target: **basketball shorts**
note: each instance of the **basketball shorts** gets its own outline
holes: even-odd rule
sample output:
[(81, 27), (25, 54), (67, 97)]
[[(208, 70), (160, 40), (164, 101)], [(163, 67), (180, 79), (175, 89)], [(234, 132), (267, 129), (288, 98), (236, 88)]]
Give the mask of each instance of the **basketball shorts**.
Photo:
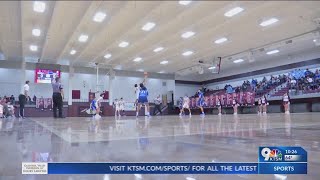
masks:
[(189, 104), (188, 103), (184, 103), (183, 106), (183, 108), (187, 108), (188, 109), (189, 108)]
[(205, 103), (203, 99), (199, 99), (197, 103), (197, 106), (203, 107)]
[(138, 103), (142, 104), (143, 103), (148, 103), (148, 101), (147, 97), (139, 97), (138, 102)]

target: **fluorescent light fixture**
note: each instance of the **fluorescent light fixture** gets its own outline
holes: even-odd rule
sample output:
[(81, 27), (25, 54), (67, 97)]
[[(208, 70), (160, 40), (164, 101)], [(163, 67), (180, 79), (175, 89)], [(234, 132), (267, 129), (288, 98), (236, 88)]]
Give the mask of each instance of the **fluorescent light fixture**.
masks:
[(160, 64), (164, 65), (169, 63), (168, 62), (167, 60), (163, 60), (165, 61), (161, 61)]
[(72, 55), (76, 54), (77, 51), (75, 50), (71, 50), (70, 53)]
[(313, 42), (317, 42), (316, 38), (315, 40), (314, 38)]
[(233, 61), (235, 63), (240, 63), (244, 61), (243, 59), (238, 59)]
[(153, 22), (149, 22), (145, 24), (142, 28), (142, 30), (147, 31), (149, 31), (154, 28), (156, 24)]
[(224, 37), (219, 39), (218, 39), (214, 42), (217, 44), (223, 43), (224, 42), (228, 40), (228, 39)]
[(161, 73), (161, 74), (166, 72), (164, 71), (160, 71), (157, 73)]
[(152, 51), (157, 52), (162, 51), (164, 48), (163, 47), (159, 47), (157, 48)]
[(46, 5), (44, 2), (40, 1), (35, 1), (33, 4), (33, 10), (36, 12), (43, 13), (45, 11)]
[(38, 49), (39, 48), (35, 45), (30, 45), (30, 47), (29, 47), (31, 51), (37, 51)]
[(41, 30), (39, 29), (33, 29), (32, 31), (32, 35), (35, 36), (40, 36), (41, 34)]
[(105, 19), (106, 15), (107, 14), (102, 12), (98, 12), (94, 15), (93, 20), (93, 21), (97, 22), (101, 22)]
[(143, 59), (141, 57), (137, 57), (132, 61), (137, 62), (139, 62)]
[(184, 33), (181, 35), (181, 37), (186, 39), (193, 36), (195, 33), (196, 32), (189, 31)]
[(191, 51), (187, 51), (182, 54), (184, 56), (188, 56), (194, 53)]
[(138, 71), (143, 72), (145, 71), (142, 69), (138, 69)]
[(84, 34), (80, 35), (78, 39), (80, 43), (81, 42), (86, 42), (88, 39), (88, 35), (87, 35)]
[(243, 11), (244, 9), (240, 7), (236, 7), (228, 11), (224, 14), (224, 16), (229, 17), (231, 17)]
[(260, 23), (261, 24), (259, 25), (264, 27), (270, 25), (279, 21), (277, 18), (271, 18), (267, 20)]
[(109, 53), (105, 55), (104, 58), (109, 59), (112, 55)]
[(121, 41), (123, 42), (119, 43), (119, 47), (122, 47), (123, 48), (128, 46), (129, 44), (129, 43), (125, 41)]
[(273, 50), (268, 52), (265, 54), (270, 55), (275, 54), (279, 52), (279, 50)]
[(210, 67), (207, 69), (211, 70), (217, 68), (214, 66)]
[(179, 4), (183, 5), (187, 5), (191, 3), (193, 1), (179, 1)]

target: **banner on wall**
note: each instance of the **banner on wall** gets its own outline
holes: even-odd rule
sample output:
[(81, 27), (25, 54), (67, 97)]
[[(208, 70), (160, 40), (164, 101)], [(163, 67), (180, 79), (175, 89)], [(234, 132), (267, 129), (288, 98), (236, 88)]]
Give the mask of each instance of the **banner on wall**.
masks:
[(36, 100), (36, 108), (41, 109), (52, 109), (53, 107), (52, 98), (39, 98), (37, 99)]
[[(232, 94), (222, 93), (217, 95), (213, 95), (205, 96), (204, 100), (205, 100), (205, 107), (211, 108), (216, 106), (216, 103), (220, 97), (221, 100), (221, 105), (226, 107), (231, 106), (232, 106), (232, 102), (234, 98), (235, 98), (240, 105), (241, 106), (250, 106), (254, 105), (255, 101), (255, 93), (251, 92), (242, 92), (238, 93), (234, 93)], [(196, 98), (190, 98), (190, 107), (193, 108), (197, 108), (197, 105), (198, 97), (194, 97)]]
[(124, 106), (124, 110), (127, 111), (136, 111), (135, 104), (136, 103), (130, 102), (126, 102)]

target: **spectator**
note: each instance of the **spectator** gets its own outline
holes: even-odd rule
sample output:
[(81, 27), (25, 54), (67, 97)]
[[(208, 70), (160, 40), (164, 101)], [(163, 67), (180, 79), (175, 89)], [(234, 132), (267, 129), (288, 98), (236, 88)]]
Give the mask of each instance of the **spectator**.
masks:
[(29, 95), (27, 99), (29, 104), (32, 104), (32, 100), (30, 96)]
[(10, 100), (11, 104), (14, 105), (15, 103), (15, 99), (13, 95), (11, 95)]
[(34, 94), (33, 99), (33, 103), (36, 103), (37, 98)]

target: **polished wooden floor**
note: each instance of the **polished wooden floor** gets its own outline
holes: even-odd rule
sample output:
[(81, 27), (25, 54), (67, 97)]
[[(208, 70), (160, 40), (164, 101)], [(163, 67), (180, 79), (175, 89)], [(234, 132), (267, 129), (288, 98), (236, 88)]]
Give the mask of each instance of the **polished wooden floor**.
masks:
[[(0, 180), (76, 180), (80, 179), (99, 180), (175, 180), (254, 179), (268, 179), (319, 180), (320, 174), (320, 113), (298, 113), (289, 115), (281, 114), (253, 115), (209, 115), (203, 118), (197, 115), (190, 117), (167, 116), (146, 118), (124, 117), (119, 118), (109, 117), (104, 117), (100, 120), (91, 120), (87, 118), (71, 118), (61, 119), (45, 118), (13, 119), (0, 119)], [(42, 161), (67, 162), (200, 162), (258, 162), (258, 146), (301, 146), (308, 151), (308, 175), (290, 175), (286, 176), (274, 175), (142, 175), (138, 174), (134, 175), (21, 175), (21, 162)]]

